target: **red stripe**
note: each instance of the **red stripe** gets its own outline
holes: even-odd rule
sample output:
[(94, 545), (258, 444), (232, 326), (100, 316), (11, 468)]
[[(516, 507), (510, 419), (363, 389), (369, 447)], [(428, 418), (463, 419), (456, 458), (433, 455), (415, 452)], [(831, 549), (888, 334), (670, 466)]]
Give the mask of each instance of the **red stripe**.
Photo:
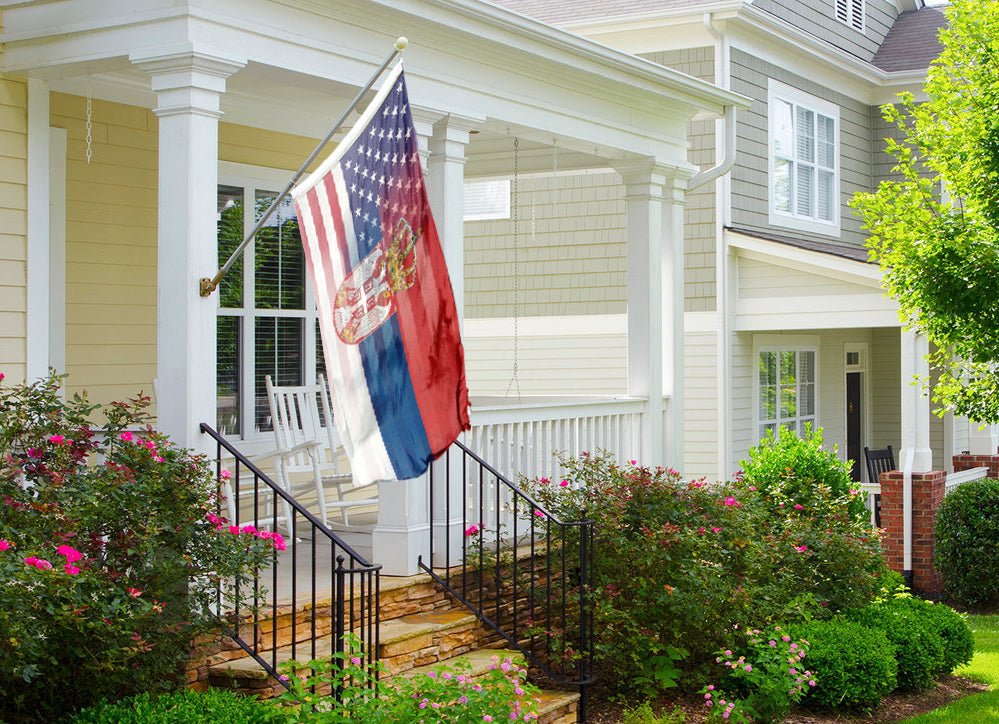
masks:
[(464, 357), (454, 299), (444, 258), (425, 192), (421, 189), (410, 200), (422, 205), (422, 213), (413, 226), (419, 233), (416, 262), (417, 266), (416, 282), (413, 287), (395, 297), (401, 334), (415, 394), (432, 452), (435, 457), (448, 448), (460, 432), (469, 428), (467, 387), (465, 377)]

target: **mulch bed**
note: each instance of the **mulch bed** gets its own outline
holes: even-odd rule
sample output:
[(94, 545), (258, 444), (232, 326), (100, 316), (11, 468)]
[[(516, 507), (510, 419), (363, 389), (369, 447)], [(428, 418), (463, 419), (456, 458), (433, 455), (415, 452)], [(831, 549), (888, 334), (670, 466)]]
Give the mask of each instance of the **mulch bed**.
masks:
[[(917, 693), (895, 693), (884, 698), (880, 707), (871, 713), (862, 715), (834, 714), (824, 714), (797, 710), (785, 720), (785, 724), (826, 724), (835, 723), (850, 724), (871, 723), (884, 724), (901, 721), (910, 717), (933, 710), (962, 697), (989, 690), (986, 685), (962, 677), (948, 676), (941, 679), (933, 689)], [(593, 692), (589, 700), (587, 722), (591, 724), (619, 724), (624, 710), (630, 706), (626, 703), (612, 702), (602, 698), (599, 692)], [(686, 713), (686, 721), (692, 724), (706, 721), (706, 715), (702, 698), (688, 697), (683, 699), (668, 700), (653, 709), (671, 711), (678, 706)]]

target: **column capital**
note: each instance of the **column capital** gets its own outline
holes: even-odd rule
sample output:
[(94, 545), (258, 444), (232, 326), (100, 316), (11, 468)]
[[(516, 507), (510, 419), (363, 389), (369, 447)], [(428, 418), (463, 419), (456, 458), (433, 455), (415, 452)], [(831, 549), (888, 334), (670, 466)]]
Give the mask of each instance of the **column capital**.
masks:
[(158, 95), (158, 103), (153, 112), (159, 117), (187, 113), (193, 113), (220, 118), (219, 96), (225, 92), (227, 78), (245, 66), (246, 60), (195, 50), (191, 47), (170, 46), (157, 48), (144, 49), (130, 55), (130, 61), (151, 76), (151, 89)]
[(663, 163), (651, 158), (622, 159), (612, 162), (612, 167), (621, 176), (625, 189), (625, 198), (667, 198), (676, 204), (684, 202), (687, 181), (695, 174), (696, 168)]

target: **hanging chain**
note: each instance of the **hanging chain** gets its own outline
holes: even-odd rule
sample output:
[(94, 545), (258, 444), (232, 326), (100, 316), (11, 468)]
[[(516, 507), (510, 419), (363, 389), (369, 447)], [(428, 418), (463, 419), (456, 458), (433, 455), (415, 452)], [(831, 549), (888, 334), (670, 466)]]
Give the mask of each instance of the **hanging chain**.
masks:
[[(514, 137), (514, 172), (512, 181), (513, 261), (513, 280), (514, 284), (513, 307), (513, 356), (512, 375), (504, 397), (509, 397), (512, 389), (516, 388), (517, 402), (521, 403), (521, 393), (518, 376), (519, 360), (519, 138)], [(532, 205), (532, 228), (533, 226), (533, 203)]]
[(86, 134), (85, 138), (86, 144), (86, 148), (85, 155), (87, 164), (91, 163), (92, 156), (93, 126), (92, 117), (93, 113), (92, 100), (92, 95), (90, 81), (88, 78), (87, 84), (86, 107), (86, 125), (85, 123)]

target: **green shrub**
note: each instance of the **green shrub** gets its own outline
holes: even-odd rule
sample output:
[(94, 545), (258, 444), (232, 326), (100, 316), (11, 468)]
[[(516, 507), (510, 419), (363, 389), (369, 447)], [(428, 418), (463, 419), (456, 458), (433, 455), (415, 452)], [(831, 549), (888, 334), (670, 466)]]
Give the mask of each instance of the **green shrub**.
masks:
[[(856, 496), (836, 495), (824, 484), (800, 499), (807, 503), (776, 504), (773, 495), (744, 480), (713, 484), (702, 481), (684, 481), (676, 470), (618, 464), (605, 455), (586, 455), (564, 461), (565, 485), (544, 478), (521, 482), (530, 495), (563, 520), (594, 519), (595, 546), (590, 581), (596, 635), (595, 656), (603, 680), (620, 690), (633, 690), (648, 698), (684, 677), (683, 686), (693, 690), (705, 683), (713, 667), (714, 652), (746, 644), (741, 625), (748, 623), (761, 628), (777, 622), (829, 616), (839, 610), (867, 605), (877, 593), (884, 566), (878, 541), (865, 517), (852, 514)], [(799, 458), (791, 457), (787, 466), (793, 466)]]
[(856, 489), (858, 485), (850, 478), (851, 462), (838, 459), (835, 446), (832, 450), (823, 449), (822, 429), (813, 431), (810, 424), (806, 424), (803, 438), (785, 430), (777, 436), (770, 429), (760, 443), (749, 451), (749, 459), (742, 461), (742, 481), (757, 488), (763, 498), (777, 510), (792, 508), (797, 504), (811, 509), (826, 499), (843, 501), (851, 514), (860, 519), (867, 519), (869, 515), (864, 506), (863, 498)]
[(964, 617), (945, 604), (928, 602), (917, 598), (909, 598), (905, 604), (924, 618), (928, 626), (941, 638), (943, 645), (943, 657), (940, 668), (934, 673), (937, 677), (951, 673), (956, 667), (969, 663), (974, 655), (974, 634)]
[(104, 703), (81, 711), (72, 721), (76, 724), (230, 724), (234, 722), (255, 724), (284, 721), (287, 717), (272, 704), (224, 690), (209, 690), (204, 692), (183, 691), (156, 696), (146, 693), (124, 699), (115, 703)]
[[(194, 636), (219, 626), (212, 612), (219, 582), (240, 577), (270, 559), (279, 540), (265, 540), (245, 531), (223, 529), (214, 513), (217, 483), (206, 460), (171, 445), (163, 436), (146, 427), (148, 397), (99, 409), (81, 397), (61, 400), (58, 377), (27, 386), (0, 387), (0, 582), (0, 721), (50, 721), (95, 702), (148, 691), (158, 693), (181, 687)], [(100, 413), (107, 423), (96, 429), (90, 419)], [(41, 683), (57, 696), (38, 696)]]
[(935, 531), (935, 566), (942, 576), (944, 592), (954, 600), (967, 605), (999, 605), (999, 529), (999, 480), (983, 479), (968, 482), (960, 486), (944, 498), (937, 515)]
[(863, 625), (882, 630), (895, 648), (897, 667), (897, 685), (899, 689), (917, 691), (926, 689), (933, 685), (936, 678), (946, 667), (946, 657), (944, 643), (937, 626), (926, 612), (924, 603), (909, 596), (908, 598), (896, 598), (848, 613), (849, 618)]
[(809, 640), (808, 666), (816, 672), (817, 686), (809, 691), (804, 703), (814, 707), (842, 710), (871, 710), (877, 707), (883, 696), (895, 689), (897, 667), (894, 648), (883, 631), (841, 619), (814, 621), (792, 627), (793, 636)]

